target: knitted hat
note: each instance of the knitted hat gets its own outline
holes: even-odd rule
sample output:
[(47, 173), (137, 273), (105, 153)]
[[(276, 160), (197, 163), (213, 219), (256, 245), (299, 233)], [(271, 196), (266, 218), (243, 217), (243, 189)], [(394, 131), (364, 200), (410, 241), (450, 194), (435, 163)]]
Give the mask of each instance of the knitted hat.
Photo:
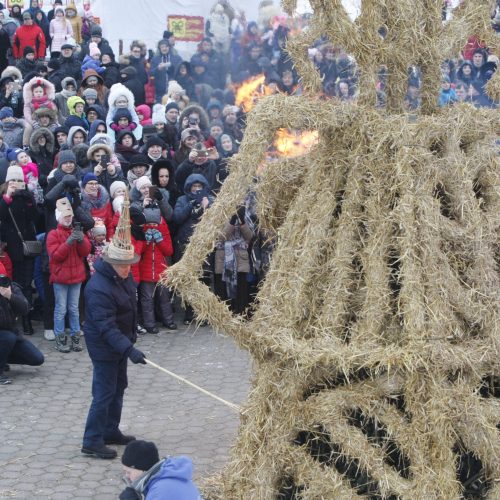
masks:
[(95, 217), (94, 220), (94, 226), (91, 231), (93, 236), (102, 235), (106, 235), (107, 231), (106, 227), (103, 220), (101, 218)]
[(68, 149), (66, 150), (61, 150), (59, 154), (58, 164), (58, 168), (61, 168), (62, 164), (71, 162), (75, 164), (76, 166), (76, 157), (72, 150)]
[(14, 181), (20, 181), (24, 182), (24, 175), (23, 171), (21, 167), (17, 165), (12, 165), (8, 167), (5, 182)]
[(118, 108), (115, 112), (114, 116), (113, 121), (117, 123), (120, 118), (127, 118), (131, 123), (132, 121), (132, 116), (130, 112), (127, 108)]
[(135, 186), (138, 191), (140, 191), (142, 187), (148, 186), (152, 186), (152, 184), (151, 179), (147, 176), (143, 176), (139, 178), (138, 178), (135, 183)]
[(102, 37), (102, 29), (100, 26), (96, 25), (93, 25), (91, 29), (91, 36), (100, 37)]
[(0, 109), (0, 120), (5, 119), (3, 118), (13, 117), (13, 112), (12, 108), (6, 106)]
[(83, 91), (83, 96), (84, 98), (97, 99), (97, 97), (98, 95), (96, 90), (92, 88), (88, 88)]
[(55, 71), (60, 69), (60, 63), (58, 59), (50, 59), (47, 65), (47, 67)]
[(29, 53), (35, 54), (35, 52), (34, 48), (30, 46), (26, 46), (23, 51), (23, 56), (26, 57)]
[(212, 127), (217, 126), (223, 129), (224, 127), (224, 126), (221, 120), (215, 119), (216, 120), (212, 120), (209, 124), (209, 131)]
[(134, 440), (127, 445), (122, 456), (122, 465), (142, 471), (147, 471), (160, 460), (158, 449), (154, 443), (141, 440)]
[(147, 157), (145, 155), (141, 154), (137, 154), (132, 157), (130, 161), (129, 168), (132, 168), (136, 166), (142, 166), (149, 167), (149, 161)]
[(32, 15), (31, 15), (30, 11), (26, 10), (27, 11), (24, 11), (22, 15), (23, 19), (32, 19)]
[(114, 213), (119, 212), (120, 212), (122, 208), (124, 200), (124, 196), (118, 196), (113, 200), (112, 204)]
[(126, 184), (122, 181), (114, 181), (110, 186), (110, 190), (109, 188), (111, 198), (115, 198), (114, 197), (115, 192), (119, 189), (122, 189), (127, 190), (127, 188)]
[(179, 111), (180, 111), (178, 104), (175, 102), (171, 102), (167, 104), (165, 109), (165, 113), (169, 111), (171, 109), (175, 109)]
[(56, 208), (55, 213), (56, 219), (58, 223), (61, 218), (69, 215), (74, 216), (74, 213), (71, 205), (68, 199), (69, 198), (64, 197), (56, 201)]
[(146, 143), (146, 152), (150, 147), (155, 146), (159, 146), (163, 149), (167, 147), (165, 143), (162, 139), (157, 136), (153, 136), (155, 135), (149, 137)]
[(92, 58), (95, 55), (101, 55), (101, 53), (99, 49), (97, 44), (95, 42), (91, 42), (89, 45), (89, 54)]
[(86, 184), (91, 181), (98, 181), (97, 176), (94, 174), (90, 172), (86, 174), (85, 175), (82, 180), (82, 187), (85, 188)]

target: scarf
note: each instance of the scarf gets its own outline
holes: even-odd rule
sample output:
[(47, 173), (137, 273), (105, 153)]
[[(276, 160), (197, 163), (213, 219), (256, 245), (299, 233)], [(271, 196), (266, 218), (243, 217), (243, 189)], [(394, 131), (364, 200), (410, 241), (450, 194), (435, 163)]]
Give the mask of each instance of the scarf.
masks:
[(50, 109), (54, 109), (52, 101), (46, 96), (41, 96), (43, 97), (37, 98), (33, 97), (31, 103), (34, 109), (36, 110), (43, 106), (44, 107), (46, 107)]
[(68, 98), (76, 95), (76, 91), (71, 91), (64, 89), (59, 93), (65, 98), (68, 99)]
[(237, 273), (238, 275), (237, 258), (235, 248), (246, 250), (248, 247), (246, 242), (241, 235), (239, 224), (235, 226), (235, 230), (233, 238), (218, 244), (218, 248), (224, 248), (224, 265), (222, 273), (222, 281), (224, 281), (226, 285), (226, 291), (228, 298), (235, 299), (237, 290)]

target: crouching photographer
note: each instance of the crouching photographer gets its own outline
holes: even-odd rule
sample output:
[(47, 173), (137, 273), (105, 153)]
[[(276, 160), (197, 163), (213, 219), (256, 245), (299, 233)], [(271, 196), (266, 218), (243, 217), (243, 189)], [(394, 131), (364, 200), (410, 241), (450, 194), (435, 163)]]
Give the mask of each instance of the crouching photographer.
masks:
[(32, 343), (27, 340), (16, 330), (16, 317), (27, 315), (29, 309), (29, 305), (20, 288), (17, 284), (11, 282), (10, 278), (6, 274), (4, 266), (0, 262), (0, 385), (8, 385), (13, 381), (4, 374), (8, 368), (7, 364), (23, 364), (33, 366), (38, 366), (44, 363), (44, 356)]

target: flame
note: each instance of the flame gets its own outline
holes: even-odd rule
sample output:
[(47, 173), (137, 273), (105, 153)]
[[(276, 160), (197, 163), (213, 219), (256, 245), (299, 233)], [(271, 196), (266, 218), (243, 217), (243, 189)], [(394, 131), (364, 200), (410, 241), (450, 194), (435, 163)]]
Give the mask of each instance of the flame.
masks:
[(265, 75), (259, 75), (243, 82), (236, 90), (235, 102), (238, 107), (239, 105), (246, 114), (252, 109), (259, 98), (271, 94), (272, 92), (265, 84)]
[(302, 155), (306, 153), (318, 142), (319, 136), (318, 131), (300, 131), (285, 129), (282, 128), (277, 130), (275, 137), (274, 146), (277, 152), (277, 156), (288, 157), (294, 157)]

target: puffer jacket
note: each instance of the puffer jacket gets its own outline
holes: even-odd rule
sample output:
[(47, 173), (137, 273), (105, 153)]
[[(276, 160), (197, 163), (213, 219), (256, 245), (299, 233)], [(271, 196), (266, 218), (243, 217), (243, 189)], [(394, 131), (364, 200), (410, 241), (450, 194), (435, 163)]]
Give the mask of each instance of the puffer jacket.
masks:
[(160, 224), (147, 224), (143, 225), (143, 230), (146, 235), (149, 229), (156, 229), (161, 233), (163, 240), (159, 243), (144, 241), (142, 247), (141, 260), (139, 266), (141, 281), (150, 282), (158, 282), (161, 274), (167, 267), (166, 258), (173, 255), (173, 249), (172, 242), (168, 227), (164, 219), (162, 217)]
[(72, 228), (63, 226), (59, 223), (57, 228), (49, 232), (46, 243), (49, 259), (50, 279), (50, 283), (65, 284), (69, 285), (73, 284), (82, 283), (86, 278), (86, 272), (83, 259), (91, 252), (91, 243), (86, 235), (81, 243), (76, 242), (68, 245), (67, 240), (72, 232)]
[(84, 294), (86, 303), (84, 330), (86, 344), (89, 355), (92, 360), (109, 361), (117, 361), (127, 356), (137, 338), (136, 330), (137, 324), (137, 296), (136, 286), (131, 274), (125, 280), (118, 277), (112, 266), (103, 260), (98, 260), (95, 264), (95, 271), (85, 288)]

